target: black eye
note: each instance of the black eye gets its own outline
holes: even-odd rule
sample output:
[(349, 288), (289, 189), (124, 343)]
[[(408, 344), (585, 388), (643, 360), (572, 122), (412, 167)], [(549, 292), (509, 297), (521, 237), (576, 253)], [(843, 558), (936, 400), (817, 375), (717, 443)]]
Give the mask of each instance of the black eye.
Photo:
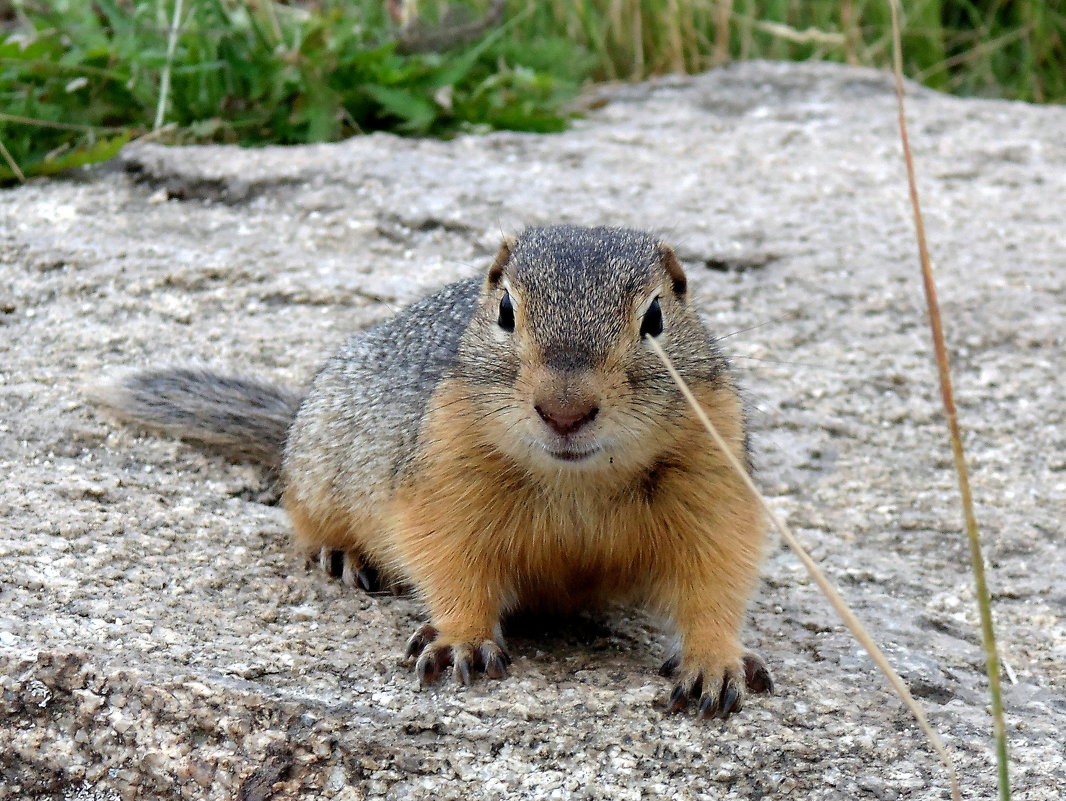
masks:
[(652, 302), (643, 316), (640, 331), (641, 337), (648, 335), (656, 337), (662, 333), (663, 329), (663, 319), (659, 299), (655, 298)]
[(498, 321), (499, 326), (504, 330), (510, 332), (514, 332), (515, 324), (514, 309), (508, 292), (505, 291), (504, 295), (500, 303)]

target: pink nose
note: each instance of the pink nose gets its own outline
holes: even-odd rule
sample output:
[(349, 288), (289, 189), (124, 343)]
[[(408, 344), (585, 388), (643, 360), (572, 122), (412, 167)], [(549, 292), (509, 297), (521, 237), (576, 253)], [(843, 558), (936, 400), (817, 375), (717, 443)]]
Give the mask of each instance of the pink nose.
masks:
[(597, 417), (599, 408), (591, 404), (572, 405), (550, 402), (546, 402), (535, 406), (535, 409), (543, 421), (556, 433), (562, 436), (566, 436), (575, 433)]

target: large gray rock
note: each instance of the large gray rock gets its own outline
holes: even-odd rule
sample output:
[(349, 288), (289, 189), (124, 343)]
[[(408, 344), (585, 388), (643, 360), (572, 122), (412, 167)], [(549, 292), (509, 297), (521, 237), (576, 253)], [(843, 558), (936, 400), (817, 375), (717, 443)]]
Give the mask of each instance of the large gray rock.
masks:
[[(416, 798), (945, 799), (945, 776), (912, 721), (787, 551), (774, 547), (750, 619), (749, 644), (767, 655), (780, 688), (725, 724), (663, 714), (668, 684), (654, 674), (663, 653), (651, 623), (629, 609), (513, 635), (511, 679), (420, 692), (398, 656), (420, 613), (412, 600), (366, 597), (307, 569), (288, 547), (288, 523), (256, 471), (106, 421), (87, 403), (82, 387), (117, 369), (199, 360), (298, 384), (349, 334), (445, 282), (484, 268), (501, 234), (535, 223), (617, 224), (655, 229), (679, 246), (705, 316), (725, 340), (751, 399), (761, 483), (888, 652), (946, 739), (970, 799), (994, 795), (991, 729), (968, 555), (929, 343), (890, 80), (883, 74), (840, 66), (749, 63), (698, 76), (602, 90), (603, 105), (562, 136), (499, 134), (437, 142), (376, 135), (327, 146), (264, 149), (128, 147), (115, 166), (0, 193), (0, 769), (0, 798)], [(945, 97), (911, 87), (909, 112), (926, 217), (953, 358), (1003, 651), (1016, 800), (1060, 801), (1066, 787), (1062, 734), (1066, 727), (1066, 379), (1066, 109)]]

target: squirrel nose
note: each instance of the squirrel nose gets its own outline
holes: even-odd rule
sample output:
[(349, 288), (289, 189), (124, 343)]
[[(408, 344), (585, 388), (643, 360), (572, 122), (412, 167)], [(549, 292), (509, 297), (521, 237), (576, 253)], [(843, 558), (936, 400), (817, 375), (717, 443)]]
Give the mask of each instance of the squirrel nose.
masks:
[(592, 404), (571, 405), (549, 402), (535, 405), (535, 409), (543, 421), (556, 433), (563, 436), (573, 434), (582, 428), (596, 417), (599, 411), (598, 407)]

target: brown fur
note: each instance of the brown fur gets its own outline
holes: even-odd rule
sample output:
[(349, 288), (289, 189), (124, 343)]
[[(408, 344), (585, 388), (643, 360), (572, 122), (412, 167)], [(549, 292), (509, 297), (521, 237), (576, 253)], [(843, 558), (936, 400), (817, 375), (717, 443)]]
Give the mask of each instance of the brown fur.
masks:
[[(673, 622), (682, 640), (684, 660), (714, 669), (741, 657), (737, 635), (757, 571), (763, 540), (762, 516), (756, 504), (692, 417), (681, 419), (656, 466), (655, 493), (647, 492), (648, 471), (561, 474), (549, 490), (496, 452), (464, 423), (458, 408), (470, 392), (458, 382), (443, 384), (427, 417), (425, 438), (442, 445), (428, 452), (418, 480), (400, 489), (393, 506), (395, 550), (414, 585), (420, 589), (443, 641), (492, 639), (503, 614), (520, 609), (543, 608), (569, 612), (607, 601), (640, 599)], [(699, 392), (714, 421), (742, 453), (739, 401), (730, 388), (706, 388)]]

